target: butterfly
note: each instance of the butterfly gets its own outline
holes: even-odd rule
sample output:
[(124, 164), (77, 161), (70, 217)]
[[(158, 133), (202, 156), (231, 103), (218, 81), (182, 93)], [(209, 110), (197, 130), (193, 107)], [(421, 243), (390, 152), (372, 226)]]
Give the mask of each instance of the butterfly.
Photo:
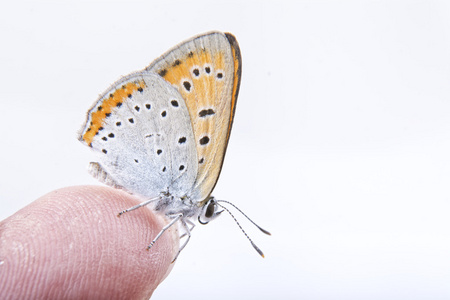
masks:
[[(165, 215), (170, 221), (149, 245), (147, 249), (151, 248), (164, 231), (177, 222), (184, 228), (186, 239), (174, 260), (189, 241), (195, 218), (202, 224), (206, 224), (226, 210), (237, 221), (223, 203), (228, 203), (243, 213), (229, 201), (217, 200), (211, 195), (220, 174), (233, 122), (240, 85), (242, 64), (240, 48), (233, 34), (215, 31), (196, 36), (176, 46), (158, 58), (145, 69), (121, 78), (103, 93), (88, 112), (86, 121), (79, 134), (79, 140), (98, 154), (98, 162), (90, 162), (90, 174), (106, 184), (139, 195), (147, 200), (118, 214), (120, 215), (149, 204), (157, 211)], [(244, 232), (255, 249), (263, 256), (262, 252)], [(265, 233), (269, 233), (248, 219)]]

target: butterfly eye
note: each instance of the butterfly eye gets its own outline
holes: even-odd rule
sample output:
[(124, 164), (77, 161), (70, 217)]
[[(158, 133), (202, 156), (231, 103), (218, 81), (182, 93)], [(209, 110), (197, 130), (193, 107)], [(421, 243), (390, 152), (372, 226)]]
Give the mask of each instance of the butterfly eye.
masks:
[(223, 212), (221, 211), (217, 211), (218, 206), (216, 202), (212, 196), (207, 203), (203, 206), (203, 210), (201, 214), (199, 215), (198, 219), (199, 223), (203, 224), (204, 225), (208, 223), (208, 222), (212, 220), (220, 214)]
[(208, 205), (205, 212), (205, 218), (211, 218), (213, 215), (215, 210), (215, 206), (214, 202), (211, 201)]

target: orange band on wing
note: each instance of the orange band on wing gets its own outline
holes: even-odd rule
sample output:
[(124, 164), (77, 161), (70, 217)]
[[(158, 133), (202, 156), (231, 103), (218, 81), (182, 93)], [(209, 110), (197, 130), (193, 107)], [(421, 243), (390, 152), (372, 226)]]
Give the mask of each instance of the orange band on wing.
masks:
[[(193, 76), (190, 72), (192, 67), (200, 63), (202, 67), (205, 62), (211, 62), (212, 60), (209, 53), (201, 50), (197, 52), (192, 52), (188, 54), (184, 57), (180, 59), (175, 60), (175, 62), (169, 67), (158, 71), (158, 74), (171, 84), (180, 85), (180, 80), (186, 78), (190, 78)], [(217, 70), (218, 69), (225, 69), (224, 58), (224, 54), (220, 52), (218, 53), (214, 53), (214, 64), (212, 67)]]
[(114, 108), (121, 105), (124, 101), (124, 99), (128, 97), (138, 90), (142, 90), (145, 86), (144, 80), (137, 82), (130, 82), (124, 85), (112, 93), (111, 93), (109, 97), (104, 99), (103, 100), (100, 105), (93, 108), (90, 113), (90, 124), (83, 135), (82, 139), (90, 146), (94, 137), (102, 126), (103, 122), (111, 113)]

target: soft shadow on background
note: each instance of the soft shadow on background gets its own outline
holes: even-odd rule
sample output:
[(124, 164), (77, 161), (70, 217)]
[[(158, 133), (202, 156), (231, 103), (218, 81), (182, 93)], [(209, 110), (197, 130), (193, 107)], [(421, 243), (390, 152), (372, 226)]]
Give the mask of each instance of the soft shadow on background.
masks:
[(95, 156), (75, 138), (86, 111), (103, 91), (121, 76), (143, 68), (172, 46), (194, 35), (211, 30), (230, 31), (236, 36), (242, 50), (243, 68), (241, 87), (234, 125), (222, 173), (214, 193), (217, 198), (232, 201), (273, 234), (265, 237), (242, 218), (241, 223), (267, 256), (261, 259), (229, 217), (225, 215), (207, 226), (197, 225), (190, 243), (180, 256), (171, 274), (154, 294), (154, 299), (231, 299), (442, 299), (450, 297), (450, 129), (450, 5), (443, 1), (301, 1), (169, 1), (15, 1), (3, 6), (0, 21), (0, 86), (1, 92), (0, 219), (5, 218), (47, 192), (67, 185), (100, 184), (86, 173), (88, 162)]

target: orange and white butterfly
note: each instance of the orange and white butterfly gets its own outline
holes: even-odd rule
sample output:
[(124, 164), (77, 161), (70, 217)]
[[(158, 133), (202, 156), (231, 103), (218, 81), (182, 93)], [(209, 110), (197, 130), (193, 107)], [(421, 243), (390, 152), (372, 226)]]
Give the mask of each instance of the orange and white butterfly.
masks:
[[(176, 46), (157, 59), (142, 71), (125, 76), (115, 83), (102, 95), (88, 112), (86, 122), (80, 131), (79, 140), (98, 153), (98, 162), (90, 162), (90, 172), (101, 181), (116, 188), (120, 188), (143, 197), (148, 200), (119, 214), (147, 205), (152, 204), (154, 209), (172, 220), (148, 246), (149, 249), (167, 228), (179, 221), (184, 229), (187, 238), (179, 251), (183, 249), (189, 240), (191, 231), (194, 225), (193, 219), (197, 218), (200, 223), (205, 224), (220, 214), (224, 210), (230, 211), (218, 202), (231, 203), (221, 200), (216, 200), (211, 195), (219, 176), (231, 131), (241, 78), (241, 56), (238, 44), (234, 36), (230, 33), (210, 32), (192, 38)], [(249, 239), (257, 251), (263, 255), (253, 242)]]

